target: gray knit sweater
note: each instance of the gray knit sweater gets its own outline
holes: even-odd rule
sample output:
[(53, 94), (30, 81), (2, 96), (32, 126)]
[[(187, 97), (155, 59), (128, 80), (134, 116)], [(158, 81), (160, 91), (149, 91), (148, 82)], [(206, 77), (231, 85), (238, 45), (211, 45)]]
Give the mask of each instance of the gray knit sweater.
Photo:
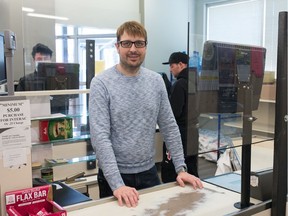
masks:
[(154, 138), (157, 123), (172, 156), (176, 171), (180, 170), (182, 166), (186, 166), (184, 162), (183, 152), (179, 130), (172, 112), (164, 83), (161, 76), (157, 73), (141, 66), (138, 76), (129, 77), (122, 74), (114, 66), (93, 78), (90, 88), (89, 105), (89, 115), (91, 139), (95, 151), (99, 166), (103, 171), (105, 177), (113, 191), (124, 184), (122, 179), (119, 173), (137, 173), (145, 171), (155, 165), (154, 158), (155, 153)]

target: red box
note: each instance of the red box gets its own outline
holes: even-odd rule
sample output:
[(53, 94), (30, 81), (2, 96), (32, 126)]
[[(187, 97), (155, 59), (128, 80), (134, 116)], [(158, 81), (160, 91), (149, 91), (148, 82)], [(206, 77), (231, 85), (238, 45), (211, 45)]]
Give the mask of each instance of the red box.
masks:
[(44, 141), (59, 140), (71, 138), (73, 137), (73, 125), (72, 118), (68, 117), (65, 117), (61, 118), (57, 118), (53, 119), (41, 120), (39, 122), (39, 135), (40, 141)]
[(52, 185), (45, 185), (43, 186), (35, 187), (26, 189), (7, 192), (5, 193), (6, 203), (6, 211), (9, 216), (42, 216), (46, 215), (53, 216), (67, 216), (67, 211), (53, 201), (52, 196), (53, 198)]

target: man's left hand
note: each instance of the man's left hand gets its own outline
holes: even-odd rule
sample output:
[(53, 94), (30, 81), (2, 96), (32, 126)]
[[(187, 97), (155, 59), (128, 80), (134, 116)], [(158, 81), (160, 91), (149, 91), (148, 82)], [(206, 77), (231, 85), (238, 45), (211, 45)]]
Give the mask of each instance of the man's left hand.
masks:
[(198, 189), (202, 189), (203, 187), (203, 185), (200, 179), (197, 177), (188, 173), (183, 171), (179, 173), (176, 179), (177, 183), (182, 187), (184, 187), (186, 182), (187, 183), (188, 183), (192, 185), (192, 186), (195, 190)]

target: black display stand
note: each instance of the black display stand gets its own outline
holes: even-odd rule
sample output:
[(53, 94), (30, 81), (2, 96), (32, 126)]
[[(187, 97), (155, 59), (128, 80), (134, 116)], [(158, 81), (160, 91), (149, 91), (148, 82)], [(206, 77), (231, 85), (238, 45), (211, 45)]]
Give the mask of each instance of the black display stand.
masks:
[[(86, 89), (90, 89), (90, 84), (95, 75), (95, 40), (86, 40)], [(95, 154), (95, 153), (91, 144), (91, 139), (87, 140), (87, 155)], [(87, 161), (87, 168), (88, 170), (95, 169), (96, 167), (96, 158), (95, 160), (91, 160)], [(89, 118), (87, 115), (87, 125), (85, 125), (85, 129), (83, 130), (87, 135), (87, 133), (90, 134), (90, 131)], [(89, 94), (87, 94), (87, 110), (89, 110)]]
[[(198, 84), (199, 104), (199, 110), (203, 113), (207, 112), (214, 113), (232, 113), (243, 112), (242, 150), (241, 185), (241, 202), (234, 203), (234, 207), (242, 209), (250, 206), (250, 186), (251, 164), (252, 123), (257, 119), (252, 116), (252, 111), (258, 109), (264, 74), (266, 49), (262, 47), (216, 41), (206, 41), (203, 48), (202, 69)], [(221, 128), (218, 125), (218, 130)]]
[(240, 89), (244, 92), (243, 97), (244, 97), (243, 104), (243, 123), (242, 146), (242, 158), (241, 165), (242, 163), (241, 172), (241, 202), (238, 202), (234, 204), (235, 207), (240, 209), (248, 207), (251, 205), (250, 200), (250, 184), (251, 162), (251, 154), (252, 132), (252, 124), (256, 119), (252, 115), (253, 90), (252, 86), (251, 86), (247, 84), (242, 84)]

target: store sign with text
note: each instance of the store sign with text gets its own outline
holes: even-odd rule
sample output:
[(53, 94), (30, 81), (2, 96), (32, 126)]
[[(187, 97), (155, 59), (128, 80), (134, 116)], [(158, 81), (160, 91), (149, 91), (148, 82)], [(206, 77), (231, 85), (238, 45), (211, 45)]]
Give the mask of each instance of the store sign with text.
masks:
[(30, 105), (29, 100), (14, 100), (16, 101), (10, 100), (12, 101), (0, 101), (0, 129), (3, 128), (18, 127), (27, 126), (31, 125), (30, 112)]

